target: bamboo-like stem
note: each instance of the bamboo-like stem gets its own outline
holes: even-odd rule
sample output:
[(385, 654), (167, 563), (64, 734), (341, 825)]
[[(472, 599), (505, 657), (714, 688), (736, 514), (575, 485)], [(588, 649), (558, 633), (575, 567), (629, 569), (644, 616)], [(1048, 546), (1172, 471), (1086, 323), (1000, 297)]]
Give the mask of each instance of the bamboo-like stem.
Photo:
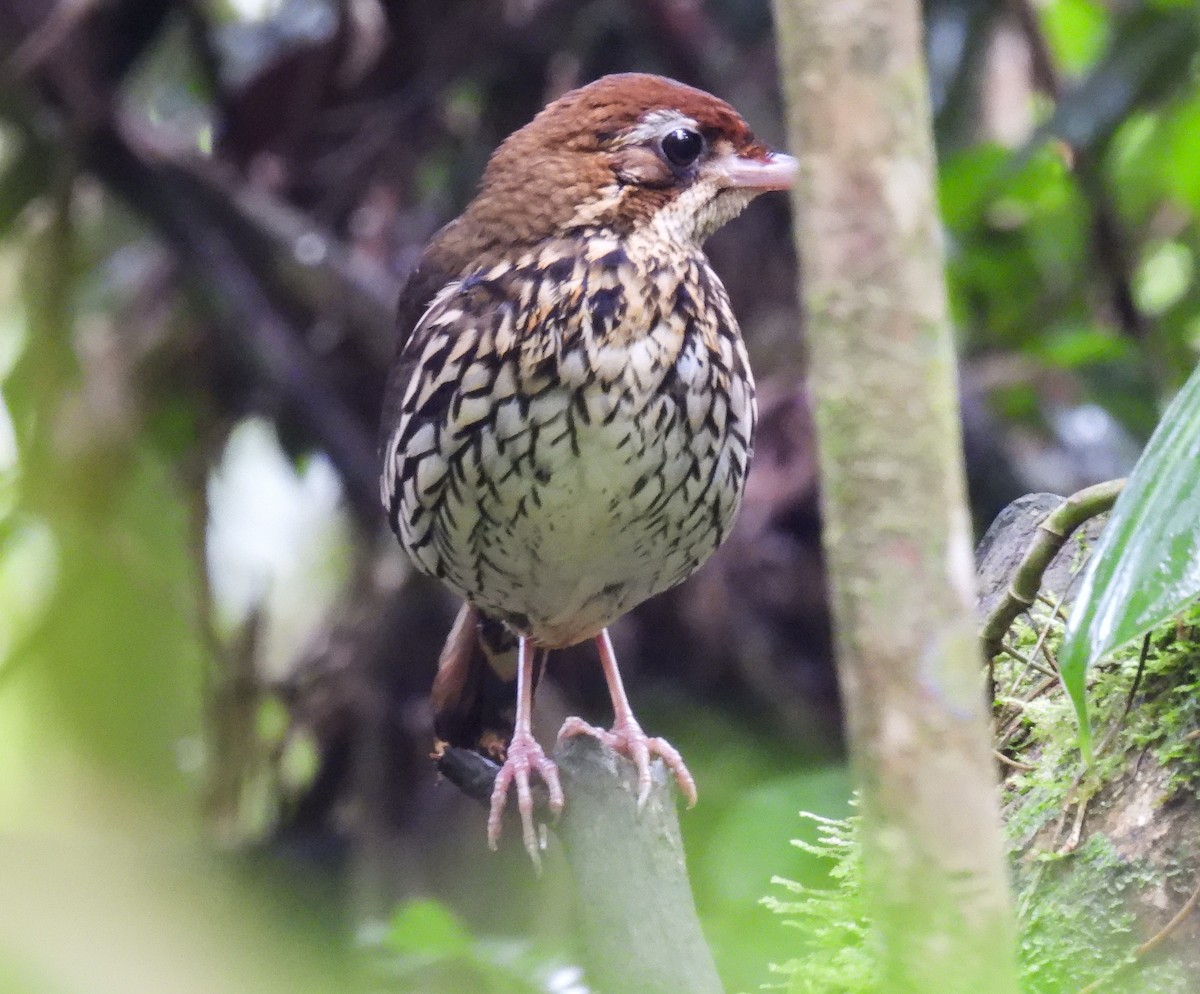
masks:
[(1020, 613), (1032, 606), (1038, 595), (1043, 574), (1071, 534), (1088, 520), (1111, 509), (1126, 483), (1123, 478), (1088, 487), (1066, 498), (1060, 506), (1049, 513), (1038, 527), (1034, 539), (1016, 569), (1005, 596), (997, 603), (985, 620), (980, 633), (985, 657), (990, 660), (1003, 649), (1003, 639)]

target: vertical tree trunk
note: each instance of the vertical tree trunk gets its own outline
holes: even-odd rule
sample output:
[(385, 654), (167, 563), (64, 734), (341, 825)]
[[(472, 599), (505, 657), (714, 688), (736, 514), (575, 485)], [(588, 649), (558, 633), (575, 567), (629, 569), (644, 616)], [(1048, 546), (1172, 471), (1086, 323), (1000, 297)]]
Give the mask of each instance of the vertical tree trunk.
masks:
[(961, 459), (954, 354), (946, 306), (940, 231), (934, 196), (934, 161), (917, 0), (775, 0), (791, 144), (802, 165), (794, 203), (808, 325), (839, 670), (846, 703), (852, 753), (862, 793), (869, 895), (880, 938), (882, 989), (890, 994), (1012, 994), (1016, 989), (1012, 923), (984, 698), (981, 659), (972, 618), (973, 574)]

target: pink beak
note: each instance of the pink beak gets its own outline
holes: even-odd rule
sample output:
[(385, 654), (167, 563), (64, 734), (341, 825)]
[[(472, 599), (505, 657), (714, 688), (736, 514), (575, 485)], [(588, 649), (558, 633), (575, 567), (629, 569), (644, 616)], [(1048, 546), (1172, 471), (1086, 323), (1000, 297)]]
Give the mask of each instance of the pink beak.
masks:
[(729, 154), (719, 165), (720, 173), (728, 187), (765, 191), (790, 189), (795, 179), (798, 164), (795, 158), (786, 154), (774, 152), (761, 159), (751, 159)]

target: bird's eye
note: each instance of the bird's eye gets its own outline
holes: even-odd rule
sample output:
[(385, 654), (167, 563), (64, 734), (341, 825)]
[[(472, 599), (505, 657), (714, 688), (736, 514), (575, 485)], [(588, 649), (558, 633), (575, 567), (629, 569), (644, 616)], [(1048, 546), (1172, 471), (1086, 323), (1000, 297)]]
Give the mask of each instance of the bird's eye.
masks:
[(661, 140), (661, 148), (664, 156), (672, 164), (677, 167), (687, 167), (696, 161), (704, 150), (704, 139), (698, 131), (688, 128), (678, 128), (665, 135)]

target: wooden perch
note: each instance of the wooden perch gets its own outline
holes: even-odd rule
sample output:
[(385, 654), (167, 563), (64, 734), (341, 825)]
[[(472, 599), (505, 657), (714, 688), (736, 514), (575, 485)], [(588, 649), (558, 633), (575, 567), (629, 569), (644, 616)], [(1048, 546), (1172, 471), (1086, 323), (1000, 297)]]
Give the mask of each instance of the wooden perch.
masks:
[[(554, 753), (568, 803), (560, 820), (553, 828), (560, 840), (574, 880), (589, 981), (597, 991), (648, 994), (724, 994), (709, 948), (701, 931), (686, 870), (675, 801), (675, 792), (660, 761), (654, 763), (654, 783), (646, 807), (639, 813), (636, 803), (636, 776), (632, 764), (592, 738), (580, 736), (559, 744)], [(449, 749), (438, 763), (443, 774), (468, 794), (486, 804), (498, 766), (468, 750)]]

